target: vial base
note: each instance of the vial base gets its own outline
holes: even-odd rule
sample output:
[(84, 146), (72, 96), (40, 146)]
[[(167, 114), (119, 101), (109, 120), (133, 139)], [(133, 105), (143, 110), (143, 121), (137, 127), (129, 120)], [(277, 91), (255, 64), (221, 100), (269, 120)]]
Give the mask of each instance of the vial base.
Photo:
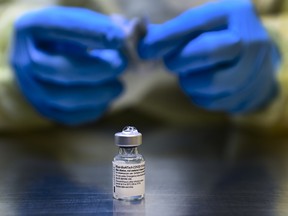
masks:
[(144, 195), (138, 195), (136, 196), (132, 196), (119, 198), (114, 196), (114, 198), (118, 200), (129, 201), (133, 201), (140, 200), (144, 198)]

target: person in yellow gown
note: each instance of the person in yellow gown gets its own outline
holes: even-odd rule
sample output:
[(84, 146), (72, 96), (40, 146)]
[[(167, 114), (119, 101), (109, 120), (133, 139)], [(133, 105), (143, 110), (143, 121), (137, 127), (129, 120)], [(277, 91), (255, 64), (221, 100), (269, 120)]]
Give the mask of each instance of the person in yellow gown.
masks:
[[(95, 0), (82, 2), (76, 1), (32, 1), (28, 4), (23, 1), (1, 1), (0, 34), (0, 128), (7, 129), (40, 127), (57, 123), (71, 125), (77, 125), (96, 121), (105, 114), (129, 107), (139, 110), (171, 124), (202, 124), (208, 121), (216, 122), (229, 119), (241, 125), (251, 125), (268, 128), (286, 128), (288, 123), (286, 75), (287, 65), (287, 30), (283, 27), (287, 21), (287, 1), (254, 1), (266, 29), (263, 26), (250, 1), (236, 1), (227, 3), (223, 0), (213, 2), (189, 0), (180, 5), (172, 1), (150, 1), (138, 2), (126, 0), (104, 2)], [(127, 41), (135, 30), (132, 26), (134, 17), (146, 17), (146, 34), (134, 41), (134, 53), (141, 63), (130, 69), (131, 59), (126, 54)], [(111, 14), (122, 14), (122, 19), (116, 19)], [(49, 7), (57, 4), (63, 5), (67, 7)], [(245, 22), (238, 22), (245, 16)]]

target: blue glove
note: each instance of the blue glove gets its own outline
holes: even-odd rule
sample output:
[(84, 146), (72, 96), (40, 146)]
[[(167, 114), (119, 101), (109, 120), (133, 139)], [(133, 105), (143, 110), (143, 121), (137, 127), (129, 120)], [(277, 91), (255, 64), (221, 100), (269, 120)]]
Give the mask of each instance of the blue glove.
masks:
[(88, 122), (96, 120), (103, 114), (110, 104), (122, 92), (123, 87), (118, 78), (127, 66), (127, 61), (121, 52), (125, 38), (124, 32), (114, 24), (110, 18), (104, 15), (85, 9), (61, 7), (53, 7), (29, 13), (21, 17), (15, 24), (15, 30), (11, 52), (10, 59), (11, 64), (14, 69), (17, 81), (23, 94), (36, 110), (44, 116), (54, 121), (65, 124), (74, 125)]
[(140, 56), (145, 59), (163, 59), (164, 63), (168, 69), (179, 76), (181, 86), (184, 91), (196, 105), (209, 110), (218, 111), (223, 111), (233, 113), (241, 113), (255, 110), (264, 105), (277, 93), (277, 86), (275, 76), (275, 72), (280, 62), (280, 56), (275, 46), (256, 15), (254, 8), (251, 2), (247, 0), (220, 0), (220, 1), (208, 3), (199, 7), (193, 8), (187, 11), (175, 18), (162, 24), (150, 24), (148, 27), (148, 33), (138, 45), (138, 51)]

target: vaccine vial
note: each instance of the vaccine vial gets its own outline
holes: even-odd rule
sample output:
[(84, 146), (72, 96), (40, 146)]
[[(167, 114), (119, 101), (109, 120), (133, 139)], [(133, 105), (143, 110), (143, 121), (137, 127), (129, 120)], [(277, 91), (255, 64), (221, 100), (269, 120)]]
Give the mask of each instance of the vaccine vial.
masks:
[(113, 166), (113, 196), (115, 199), (131, 201), (134, 200), (139, 200), (144, 198), (145, 190), (145, 161), (142, 155), (138, 153), (138, 146), (142, 144), (142, 134), (138, 132), (136, 128), (131, 126), (127, 126), (120, 132), (115, 134), (115, 144), (119, 147), (119, 151), (112, 162)]

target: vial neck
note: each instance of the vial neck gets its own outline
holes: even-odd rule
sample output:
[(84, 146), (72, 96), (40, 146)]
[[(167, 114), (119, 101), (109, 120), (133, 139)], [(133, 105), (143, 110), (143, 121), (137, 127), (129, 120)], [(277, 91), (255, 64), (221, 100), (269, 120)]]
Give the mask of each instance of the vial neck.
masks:
[(123, 155), (132, 154), (138, 154), (138, 150), (137, 147), (119, 147), (119, 154)]

